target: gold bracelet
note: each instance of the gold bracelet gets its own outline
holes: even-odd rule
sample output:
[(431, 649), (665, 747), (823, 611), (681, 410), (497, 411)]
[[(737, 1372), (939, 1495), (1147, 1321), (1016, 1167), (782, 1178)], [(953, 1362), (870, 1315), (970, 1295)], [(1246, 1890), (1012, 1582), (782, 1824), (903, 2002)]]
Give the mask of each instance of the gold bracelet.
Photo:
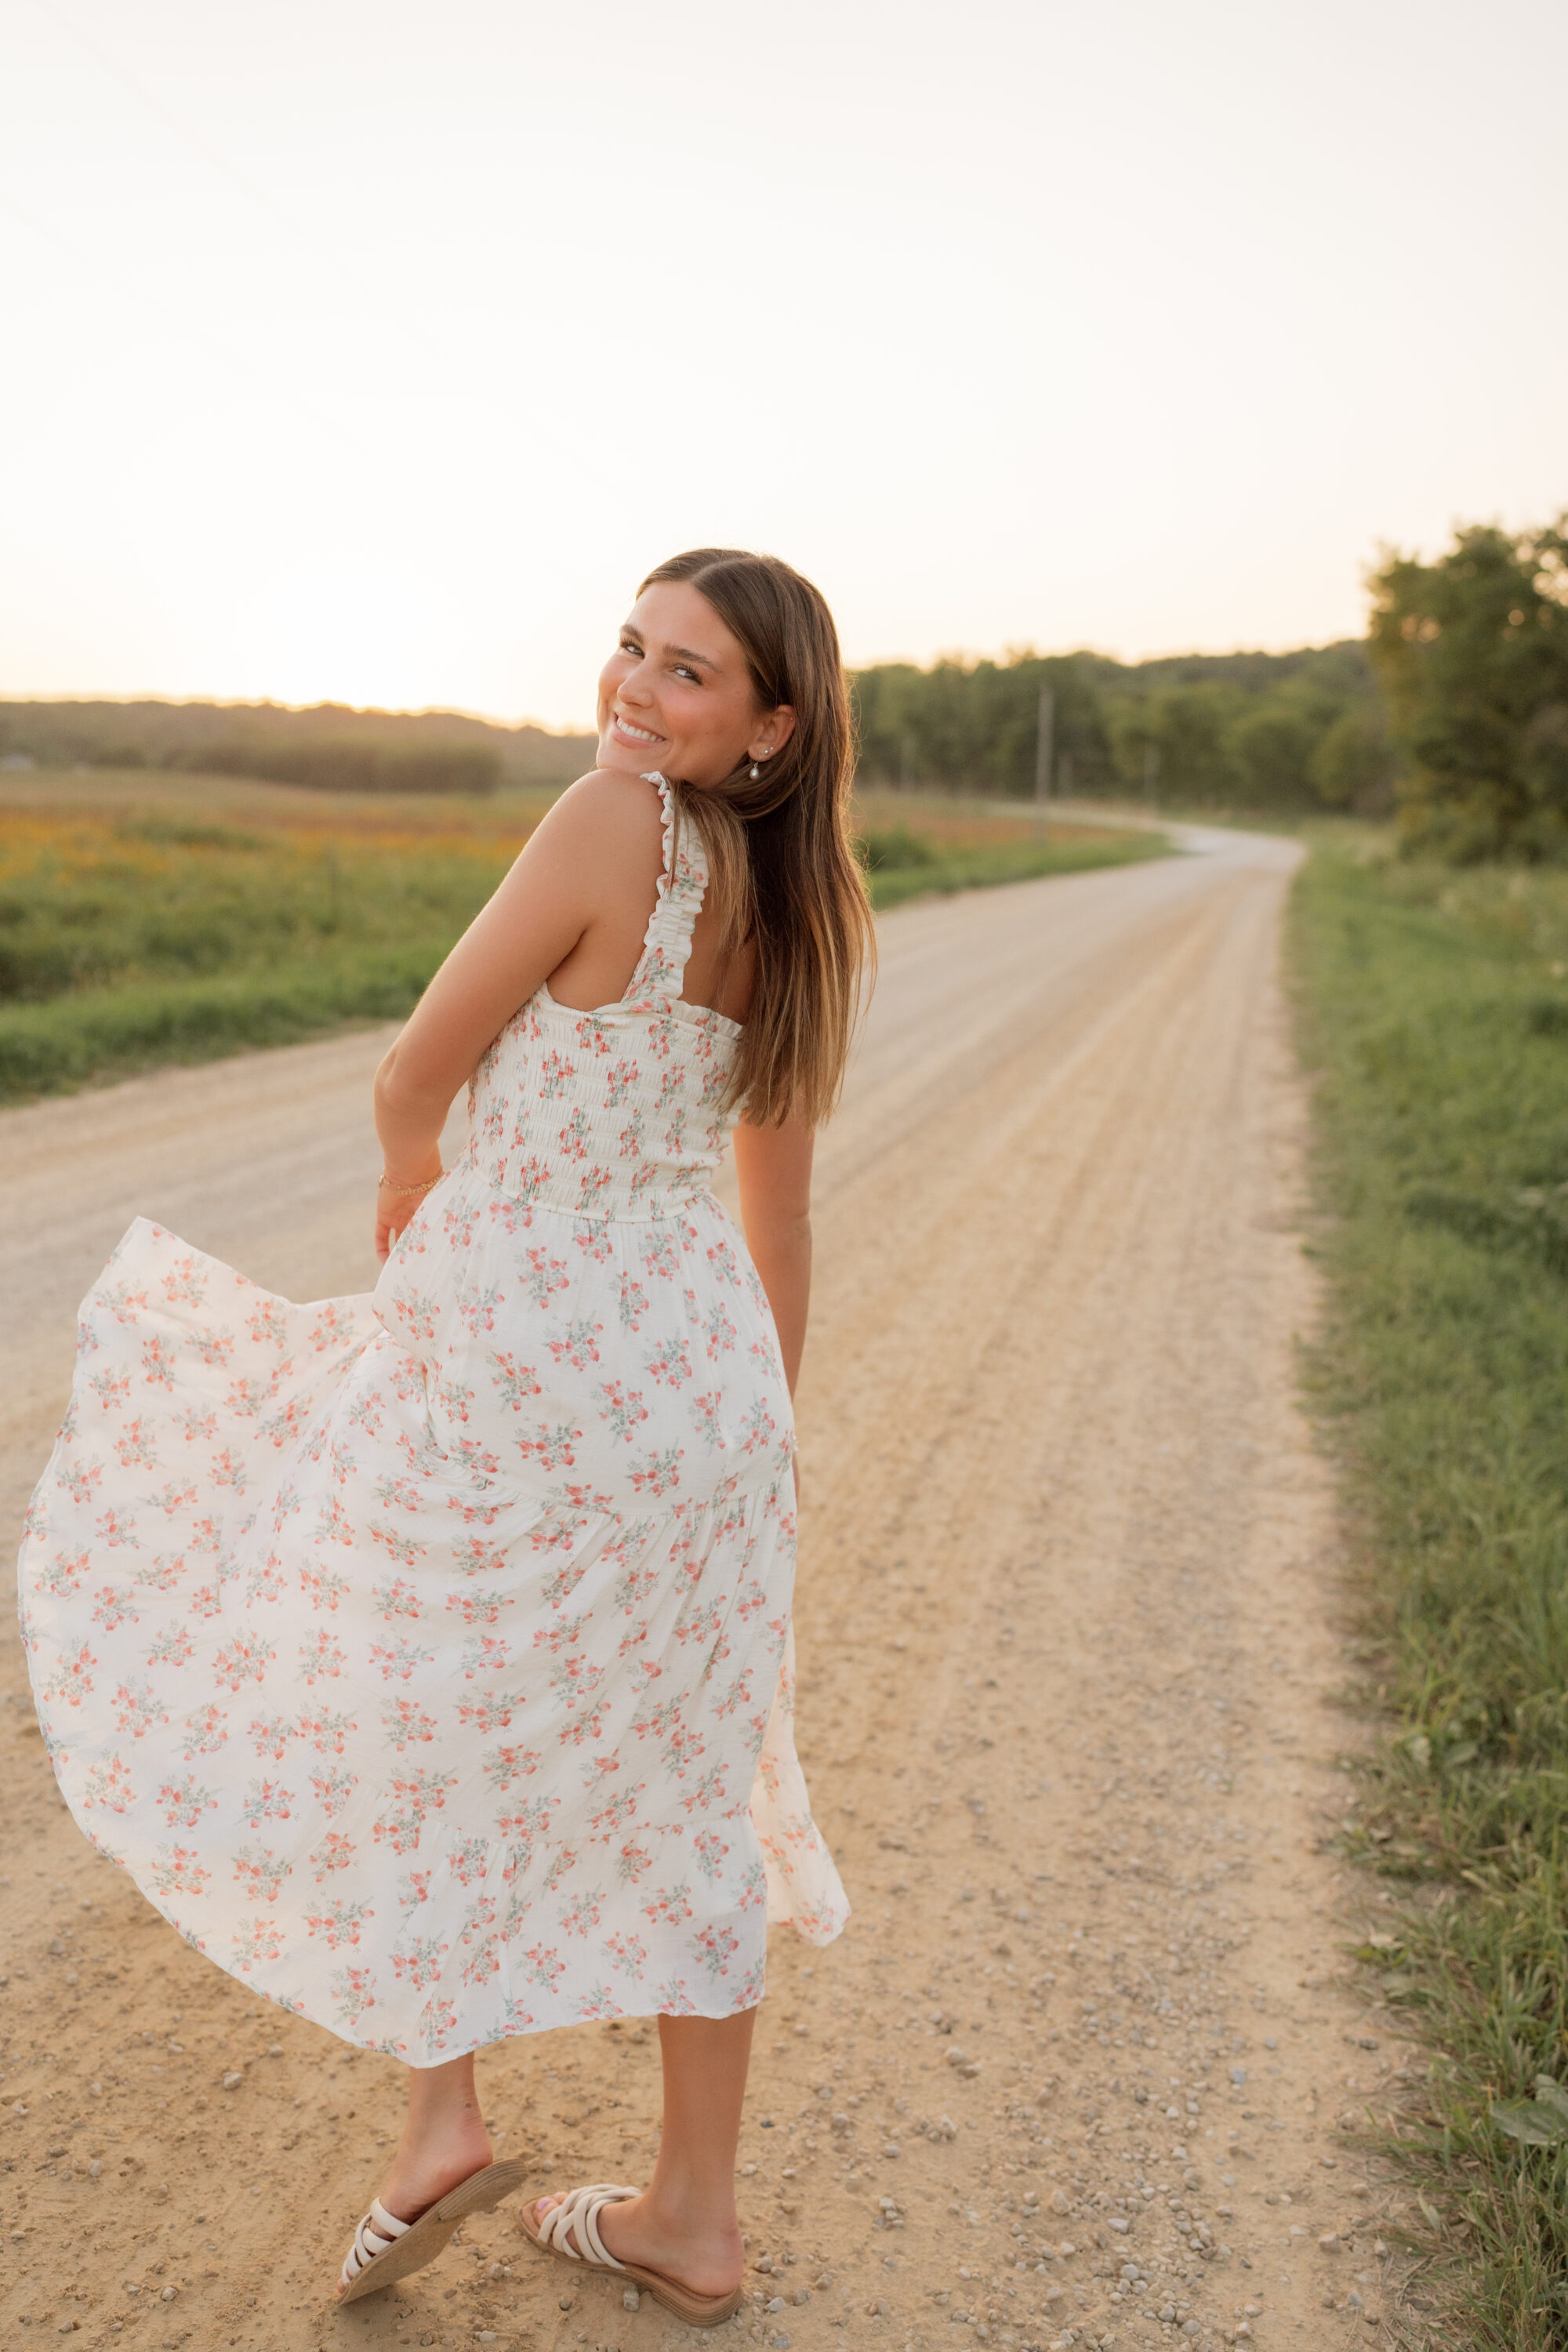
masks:
[(443, 1169), (434, 1177), (425, 1182), (407, 1186), (393, 1185), (384, 1171), (379, 1181), (378, 1189), (384, 1189), (395, 1197), (408, 1197), (426, 1193), (442, 1181), (447, 1171)]

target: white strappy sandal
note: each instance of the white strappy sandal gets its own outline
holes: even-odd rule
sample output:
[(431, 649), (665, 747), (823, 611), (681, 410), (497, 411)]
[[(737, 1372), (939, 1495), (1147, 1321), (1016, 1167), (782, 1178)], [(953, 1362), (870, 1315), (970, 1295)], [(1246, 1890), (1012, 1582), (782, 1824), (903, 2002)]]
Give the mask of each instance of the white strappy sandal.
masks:
[(345, 2304), (379, 2291), (426, 2265), (442, 2251), (462, 2221), (471, 2212), (490, 2210), (522, 2184), (528, 2168), (521, 2158), (484, 2166), (409, 2223), (398, 2220), (375, 2199), (358, 2226), (343, 2264), (339, 2301)]
[[(637, 2197), (643, 2192), (623, 2185), (595, 2184), (576, 2188), (548, 2213), (542, 2225), (534, 2220), (533, 2202), (523, 2209), (521, 2230), (540, 2250), (584, 2268), (628, 2280), (689, 2326), (716, 2327), (732, 2316), (742, 2303), (743, 2289), (739, 2285), (722, 2295), (702, 2295), (658, 2272), (618, 2261), (605, 2246), (596, 2223), (605, 2206)], [(579, 2244), (570, 2242), (574, 2231)]]

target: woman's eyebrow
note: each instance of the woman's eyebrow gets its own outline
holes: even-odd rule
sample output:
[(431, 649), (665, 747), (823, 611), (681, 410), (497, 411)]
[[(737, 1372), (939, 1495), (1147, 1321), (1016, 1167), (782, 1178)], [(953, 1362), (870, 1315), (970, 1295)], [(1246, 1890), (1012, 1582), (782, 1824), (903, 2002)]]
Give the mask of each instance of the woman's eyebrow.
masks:
[(711, 657), (679, 646), (670, 646), (668, 650), (671, 656), (715, 670), (719, 666)]

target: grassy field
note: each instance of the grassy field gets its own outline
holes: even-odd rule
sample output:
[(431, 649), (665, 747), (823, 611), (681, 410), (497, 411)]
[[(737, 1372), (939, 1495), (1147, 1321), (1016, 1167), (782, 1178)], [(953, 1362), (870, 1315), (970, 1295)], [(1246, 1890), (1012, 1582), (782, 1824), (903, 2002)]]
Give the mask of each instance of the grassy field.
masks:
[[(292, 1041), (347, 1022), (396, 1018), (407, 1013), (457, 936), (504, 874), (552, 795), (504, 791), (485, 798), (339, 795), (225, 779), (97, 773), (9, 779), (0, 788), (0, 1100), (16, 1100), (162, 1064)], [(1161, 854), (1160, 836), (1085, 825), (1057, 825), (945, 801), (871, 794), (860, 814), (875, 903)]]
[(1401, 2130), (1468, 2320), (1465, 2343), (1499, 2348), (1568, 2347), (1568, 875), (1402, 865), (1347, 830), (1320, 839), (1296, 894), (1293, 947), (1309, 1055), (1318, 1071), (1319, 1171), (1331, 1306), (1310, 1374), (1357, 1525), (1363, 1570), (1366, 1696), (1384, 1705), (1388, 1728), (1346, 1819), (1344, 1839), (1400, 1896), (1386, 1936), (1362, 1955), (1431, 2041), (1432, 2070)]
[(968, 803), (954, 797), (871, 790), (858, 797), (858, 819), (873, 904), (883, 910), (911, 898), (1140, 861), (1169, 853), (1169, 842), (1157, 831), (1053, 818), (1043, 824), (1031, 811), (1014, 813), (995, 802)]

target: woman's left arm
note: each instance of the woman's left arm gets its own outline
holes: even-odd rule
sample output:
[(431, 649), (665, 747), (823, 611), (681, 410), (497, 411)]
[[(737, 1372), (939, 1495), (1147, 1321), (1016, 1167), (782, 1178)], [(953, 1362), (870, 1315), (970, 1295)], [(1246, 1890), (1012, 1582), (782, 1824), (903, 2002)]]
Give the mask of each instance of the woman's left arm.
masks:
[(733, 1133), (743, 1230), (750, 1253), (773, 1311), (789, 1390), (793, 1399), (805, 1339), (812, 1265), (811, 1181), (815, 1131), (805, 1120), (792, 1118), (782, 1126), (752, 1126), (742, 1116)]

